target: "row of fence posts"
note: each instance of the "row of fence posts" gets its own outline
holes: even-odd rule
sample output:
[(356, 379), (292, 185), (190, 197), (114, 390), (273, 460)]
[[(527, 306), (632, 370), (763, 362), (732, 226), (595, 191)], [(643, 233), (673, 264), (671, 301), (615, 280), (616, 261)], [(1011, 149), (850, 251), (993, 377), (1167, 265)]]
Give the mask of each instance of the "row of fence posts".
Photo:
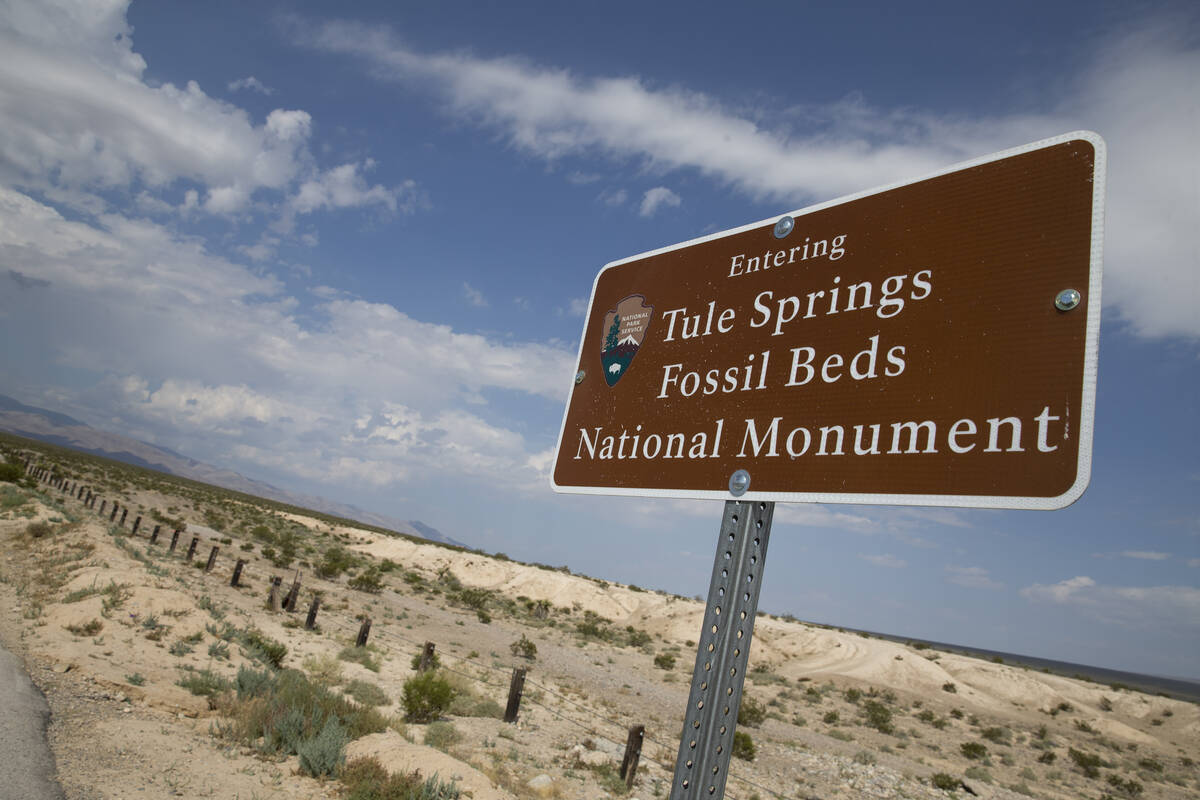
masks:
[[(86, 508), (95, 509), (96, 500), (100, 500), (99, 516), (103, 517), (108, 501), (100, 498), (87, 487), (55, 474), (49, 468), (31, 464), (32, 458), (25, 460), (26, 474), (80, 501)], [(639, 762), (645, 733), (644, 725), (629, 726), (624, 753), (619, 773), (628, 788), (632, 788)], [(298, 570), (286, 595), (282, 591), (282, 576), (273, 576), (269, 585), (268, 602), (272, 611), (278, 613), (295, 611), (301, 585), (300, 574)], [(527, 667), (514, 667), (511, 675), (508, 699), (503, 719), (507, 723), (516, 723), (524, 690)], [(418, 672), (426, 672), (434, 666), (435, 643), (426, 641), (417, 668)], [(129, 509), (121, 506), (114, 500), (108, 518), (110, 522), (124, 528)], [(304, 629), (312, 631), (316, 626), (316, 619), (320, 604), (320, 596), (314, 594), (307, 613)], [(371, 619), (367, 617), (362, 620), (354, 647), (366, 647), (371, 628)], [(237, 559), (230, 582), (231, 587), (238, 588), (247, 562), (243, 559)], [(206, 574), (213, 571), (220, 548), (214, 544), (209, 554), (204, 570)], [(184, 559), (191, 564), (200, 542), (200, 536), (194, 534)], [(182, 530), (174, 529), (167, 554), (175, 553)], [(149, 538), (149, 544), (154, 545), (158, 542), (161, 526), (156, 524)], [(131, 529), (131, 535), (136, 536), (141, 526), (142, 516), (136, 516)], [(115, 521), (120, 511), (120, 522)]]

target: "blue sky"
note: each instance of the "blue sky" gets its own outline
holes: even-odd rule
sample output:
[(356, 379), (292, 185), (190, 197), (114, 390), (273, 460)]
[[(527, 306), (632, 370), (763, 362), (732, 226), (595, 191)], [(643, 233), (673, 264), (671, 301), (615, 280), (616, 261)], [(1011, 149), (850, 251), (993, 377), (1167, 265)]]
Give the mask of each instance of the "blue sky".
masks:
[(0, 331), (3, 392), (273, 483), (428, 523), (478, 548), (689, 595), (706, 592), (720, 503), (552, 495), (547, 478), (592, 279), (604, 263), (1080, 128), (1098, 131), (1110, 146), (1104, 292), (1092, 486), (1075, 506), (1056, 512), (800, 505), (778, 507), (762, 603), (767, 610), (825, 622), (1158, 674), (1200, 677), (1200, 466), (1197, 462), (1200, 322), (1197, 259), (1200, 18), (1187, 3), (920, 4), (915, 11), (890, 4), (508, 4), (128, 3), (4, 2), (0, 11)]

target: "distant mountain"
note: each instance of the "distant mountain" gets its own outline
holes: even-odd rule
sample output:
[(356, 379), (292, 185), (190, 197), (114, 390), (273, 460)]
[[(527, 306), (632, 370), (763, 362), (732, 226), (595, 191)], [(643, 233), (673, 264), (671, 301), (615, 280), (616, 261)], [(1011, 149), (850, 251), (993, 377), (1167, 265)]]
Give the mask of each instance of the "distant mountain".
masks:
[(164, 448), (127, 437), (95, 429), (66, 415), (26, 405), (0, 394), (0, 430), (56, 445), (248, 494), (357, 521), (409, 535), (458, 546), (467, 546), (416, 520), (402, 520), (315, 496), (298, 494), (244, 476), (234, 471), (212, 466)]

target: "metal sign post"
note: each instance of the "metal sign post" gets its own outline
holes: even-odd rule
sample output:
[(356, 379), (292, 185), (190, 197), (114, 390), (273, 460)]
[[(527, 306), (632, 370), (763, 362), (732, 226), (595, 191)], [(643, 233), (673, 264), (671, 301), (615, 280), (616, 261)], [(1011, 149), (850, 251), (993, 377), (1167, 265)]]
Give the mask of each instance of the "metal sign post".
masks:
[(669, 800), (723, 797), (760, 593), (762, 575), (775, 503), (731, 500), (725, 504), (677, 760)]

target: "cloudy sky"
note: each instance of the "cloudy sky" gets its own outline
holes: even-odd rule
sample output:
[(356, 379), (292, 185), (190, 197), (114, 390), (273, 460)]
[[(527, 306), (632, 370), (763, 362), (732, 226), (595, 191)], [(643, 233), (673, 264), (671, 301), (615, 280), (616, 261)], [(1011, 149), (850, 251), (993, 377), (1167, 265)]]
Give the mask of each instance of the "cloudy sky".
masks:
[(422, 521), (478, 548), (689, 595), (706, 592), (721, 503), (554, 495), (547, 479), (592, 280), (604, 263), (1080, 128), (1099, 131), (1110, 147), (1104, 294), (1092, 487), (1063, 512), (1031, 512), (811, 505), (778, 507), (762, 606), (817, 621), (1157, 674), (1200, 678), (1199, 252), (1198, 248), (1200, 19), (1191, 3), (924, 3), (919, 11), (872, 5), (647, 3), (132, 3), (116, 0), (0, 0), (0, 392), (283, 486)]

